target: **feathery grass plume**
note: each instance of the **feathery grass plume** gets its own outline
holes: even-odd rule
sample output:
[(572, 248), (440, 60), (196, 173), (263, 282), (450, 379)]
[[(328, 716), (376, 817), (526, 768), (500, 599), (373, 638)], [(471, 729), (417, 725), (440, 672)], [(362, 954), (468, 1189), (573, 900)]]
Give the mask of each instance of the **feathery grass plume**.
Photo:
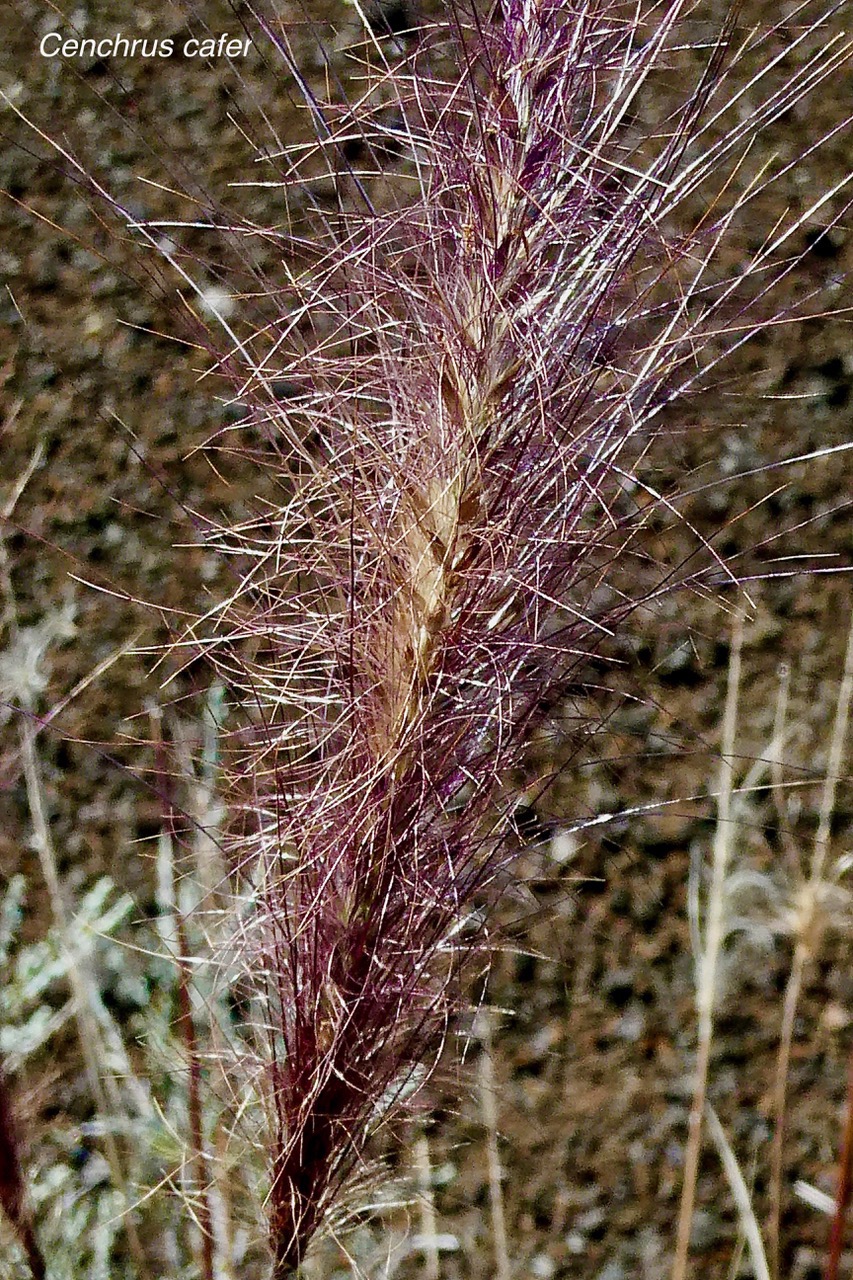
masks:
[[(774, 314), (753, 306), (788, 269), (783, 246), (835, 193), (769, 235), (733, 278), (719, 278), (717, 251), (743, 207), (775, 178), (762, 171), (725, 212), (711, 204), (701, 227), (677, 231), (679, 208), (712, 178), (722, 189), (756, 133), (839, 68), (851, 52), (843, 39), (812, 51), (784, 85), (741, 113), (742, 86), (727, 89), (741, 59), (767, 37), (753, 34), (733, 55), (734, 10), (677, 107), (652, 133), (635, 122), (645, 82), (667, 64), (691, 5), (678, 0), (638, 9), (611, 3), (508, 0), (489, 18), (452, 3), (409, 58), (374, 39), (365, 46), (359, 101), (321, 104), (301, 81), (283, 24), (258, 20), (301, 86), (317, 127), (317, 145), (280, 160), (311, 225), (310, 266), (291, 270), (274, 296), (279, 318), (247, 342), (225, 323), (234, 346), (220, 354), (223, 370), (249, 359), (235, 390), (281, 461), (282, 504), (209, 539), (239, 565), (239, 589), (192, 628), (184, 643), (202, 647), (256, 717), (234, 781), (250, 815), (233, 856), (253, 888), (254, 907), (237, 945), (266, 1006), (265, 1049), (272, 1133), (269, 1211), (275, 1277), (291, 1275), (383, 1115), (416, 1088), (453, 1010), (453, 975), (476, 927), (472, 911), (507, 857), (513, 822), (501, 788), (542, 708), (637, 603), (615, 578), (657, 496), (636, 474), (663, 409)], [(401, 199), (373, 208), (370, 163), (397, 152)], [(322, 215), (315, 178), (322, 158), (336, 181), (337, 207)], [(819, 24), (792, 28), (790, 48), (812, 39)], [(284, 377), (289, 396), (275, 398), (273, 384)]]

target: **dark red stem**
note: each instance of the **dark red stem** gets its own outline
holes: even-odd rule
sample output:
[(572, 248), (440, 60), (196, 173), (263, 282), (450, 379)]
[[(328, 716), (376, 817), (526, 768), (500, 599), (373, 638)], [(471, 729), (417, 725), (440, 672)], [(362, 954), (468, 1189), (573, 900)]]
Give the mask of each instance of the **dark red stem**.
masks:
[(35, 1235), (34, 1225), (26, 1194), (26, 1186), (19, 1155), (10, 1095), (0, 1066), (0, 1204), (13, 1226), (23, 1249), (34, 1280), (46, 1280), (46, 1265)]

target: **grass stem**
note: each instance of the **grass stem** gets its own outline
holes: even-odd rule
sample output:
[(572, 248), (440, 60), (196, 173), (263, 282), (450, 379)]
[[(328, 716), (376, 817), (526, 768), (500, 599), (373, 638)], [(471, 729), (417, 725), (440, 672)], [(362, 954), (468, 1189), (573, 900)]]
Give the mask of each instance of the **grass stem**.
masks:
[(724, 890), (731, 852), (733, 831), (732, 812), (734, 785), (734, 753), (743, 635), (743, 618), (737, 614), (734, 626), (723, 722), (717, 815), (712, 860), (712, 877), (704, 935), (696, 959), (697, 973), (698, 1043), (693, 1097), (688, 1124), (688, 1136), (671, 1280), (686, 1280), (688, 1258), (702, 1141), (702, 1124), (705, 1111), (714, 1023), (714, 1009), (719, 961), (724, 934)]
[(831, 1223), (825, 1280), (838, 1280), (839, 1271), (847, 1213), (853, 1187), (853, 1048), (851, 1048), (849, 1059), (847, 1091), (844, 1126), (839, 1162), (835, 1209)]
[(428, 1135), (422, 1131), (415, 1141), (413, 1153), (419, 1191), (420, 1220), (422, 1245), (425, 1263), (424, 1274), (426, 1280), (439, 1280), (440, 1268), (437, 1242), (438, 1234)]
[(498, 1141), (498, 1119), (497, 1096), (493, 1054), (492, 1015), (488, 1009), (483, 1008), (478, 1017), (478, 1030), (482, 1048), (479, 1060), (479, 1088), (481, 1111), (487, 1138), (487, 1157), (489, 1192), (489, 1204), (491, 1218), (496, 1280), (510, 1280), (511, 1276), (503, 1185), (503, 1174)]
[(767, 1230), (772, 1276), (776, 1280), (781, 1278), (781, 1223), (783, 1192), (784, 1154), (787, 1102), (787, 1088), (796, 1016), (807, 966), (818, 946), (820, 903), (832, 821), (841, 771), (853, 692), (853, 616), (851, 616), (843, 674), (838, 696), (816, 832), (807, 880), (803, 886), (797, 912), (798, 933), (791, 967), (785, 991), (773, 1090), (773, 1104), (775, 1123), (771, 1155), (770, 1184), (770, 1208)]

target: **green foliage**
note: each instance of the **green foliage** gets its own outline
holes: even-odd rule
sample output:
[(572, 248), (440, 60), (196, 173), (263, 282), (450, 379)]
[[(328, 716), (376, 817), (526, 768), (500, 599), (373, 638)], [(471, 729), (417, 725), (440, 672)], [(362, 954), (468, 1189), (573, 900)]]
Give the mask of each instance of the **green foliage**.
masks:
[[(0, 1053), (15, 1083), (22, 1082), (19, 1127), (26, 1150), (31, 1201), (52, 1280), (167, 1277), (171, 1280), (192, 1280), (199, 1275), (199, 1239), (190, 1166), (186, 1054), (176, 1023), (178, 969), (151, 925), (139, 922), (134, 902), (107, 877), (100, 878), (82, 897), (67, 931), (54, 923), (38, 941), (23, 941), (28, 889), (23, 875), (12, 878), (0, 900)], [(222, 1041), (227, 1003), (211, 998), (211, 1005), (199, 998), (193, 1010), (200, 1042), (208, 1060), (204, 1068), (204, 1137), (227, 1130), (230, 1098), (219, 1099), (220, 1066), (213, 1056), (213, 1040)], [(87, 994), (100, 1036), (100, 1074), (110, 1109), (102, 1115), (92, 1094), (73, 1037), (75, 1001), (72, 967), (87, 977)], [(242, 1262), (241, 1276), (252, 1276), (251, 1231), (235, 1231), (229, 1220), (233, 1207), (217, 1198), (219, 1239), (226, 1242), (230, 1258), (222, 1258), (221, 1276), (231, 1275), (230, 1263)], [(255, 1181), (245, 1143), (234, 1138), (223, 1150), (216, 1180), (226, 1180), (234, 1200)], [(0, 1224), (1, 1280), (12, 1280), (27, 1273), (19, 1248), (5, 1224)], [(128, 1211), (144, 1244), (141, 1259), (129, 1247), (126, 1230)], [(45, 1127), (41, 1120), (27, 1125), (24, 1115), (54, 1109), (61, 1118)], [(117, 1185), (106, 1148), (113, 1143), (121, 1158), (122, 1185)], [(105, 992), (120, 999), (123, 1011), (121, 1029), (110, 1014)], [(205, 1012), (214, 1007), (220, 1028), (214, 1033)]]

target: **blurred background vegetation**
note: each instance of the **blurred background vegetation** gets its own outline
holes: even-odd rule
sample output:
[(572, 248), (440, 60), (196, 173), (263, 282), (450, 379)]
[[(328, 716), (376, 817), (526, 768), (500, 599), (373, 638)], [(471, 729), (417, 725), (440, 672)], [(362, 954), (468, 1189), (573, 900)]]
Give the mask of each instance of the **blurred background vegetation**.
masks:
[[(262, 455), (201, 350), (181, 342), (211, 317), (7, 106), (0, 107), (0, 501), (4, 514), (0, 649), (0, 1035), (51, 1277), (198, 1276), (203, 1266), (195, 1168), (188, 1151), (181, 970), (160, 959), (170, 908), (188, 910), (210, 870), (210, 848), (190, 830), (169, 845), (150, 741), (162, 732), (185, 750), (176, 803), (216, 832), (217, 729), (224, 702), (203, 666), (155, 665), (152, 655), (186, 617), (229, 588), (226, 569), (197, 542), (195, 513), (234, 522), (274, 495)], [(532, 743), (528, 776), (518, 779), (523, 888), (511, 890), (499, 913), (503, 942), (456, 1037), (465, 1065), (442, 1064), (431, 1086), (422, 1125), (384, 1152), (391, 1175), (380, 1216), (364, 1214), (316, 1262), (317, 1274), (492, 1276), (617, 1280), (668, 1275), (691, 1095), (696, 1029), (688, 885), (713, 844), (722, 708), (729, 668), (732, 596), (673, 595), (635, 619)], [(655, 528), (649, 551), (677, 563), (696, 553), (696, 532), (751, 581), (737, 729), (738, 781), (769, 751), (784, 706), (784, 745), (734, 809), (735, 906), (711, 1067), (710, 1096), (743, 1169), (759, 1221), (768, 1215), (774, 1071), (797, 926), (791, 916), (818, 820), (851, 609), (849, 578), (813, 570), (849, 566), (852, 547), (850, 454), (773, 471), (774, 462), (852, 439), (853, 350), (846, 316), (769, 327), (691, 404), (670, 415), (654, 462), (658, 488), (683, 493), (684, 524)], [(243, 61), (43, 59), (40, 36), (70, 24), (85, 34), (193, 32), (204, 24), (182, 5), (81, 4), (64, 16), (49, 4), (4, 0), (0, 90), (38, 128), (73, 152), (135, 218), (192, 220), (210, 201), (264, 227), (287, 224), (282, 190), (236, 186), (259, 176), (251, 146), (305, 138), (309, 125), (273, 52), (254, 49)], [(851, 846), (851, 788), (845, 775), (834, 800), (823, 938), (807, 968), (793, 1032), (783, 1190), (782, 1275), (799, 1280), (821, 1275), (828, 1221), (820, 1197), (833, 1193), (853, 1012), (849, 916), (842, 875)], [(252, 1118), (210, 1059), (205, 1068), (219, 1274), (247, 1280), (266, 1274)], [(786, 208), (795, 214), (850, 167), (849, 133), (810, 155), (808, 144), (843, 118), (853, 97), (853, 72), (777, 121), (750, 163), (803, 161), (745, 221), (723, 267), (734, 271)], [(226, 236), (181, 234), (212, 303), (252, 323), (254, 279), (279, 280), (283, 253), (273, 237), (254, 240), (249, 264)], [(720, 1156), (709, 1140), (700, 1170), (693, 1246), (697, 1276), (752, 1274)], [(848, 306), (851, 237), (830, 206), (794, 248), (804, 252), (785, 282), (792, 307), (816, 290), (815, 312)], [(310, 13), (343, 78), (343, 51), (364, 35), (356, 8), (331, 0)], [(235, 1016), (200, 982), (206, 1051), (235, 1031)], [(292, 37), (308, 78), (327, 74), (313, 30), (296, 24)], [(710, 36), (719, 13), (702, 2), (685, 25), (685, 42)], [(213, 32), (239, 30), (239, 11), (206, 3), (202, 20)], [(740, 28), (768, 22), (765, 4), (744, 0)], [(23, 1275), (9, 1235), (0, 1277)], [(405, 5), (385, 6), (392, 27), (409, 23)], [(591, 742), (577, 728), (590, 720), (602, 726)], [(199, 448), (225, 427), (214, 454)], [(129, 1233), (118, 1219), (134, 1203)]]

